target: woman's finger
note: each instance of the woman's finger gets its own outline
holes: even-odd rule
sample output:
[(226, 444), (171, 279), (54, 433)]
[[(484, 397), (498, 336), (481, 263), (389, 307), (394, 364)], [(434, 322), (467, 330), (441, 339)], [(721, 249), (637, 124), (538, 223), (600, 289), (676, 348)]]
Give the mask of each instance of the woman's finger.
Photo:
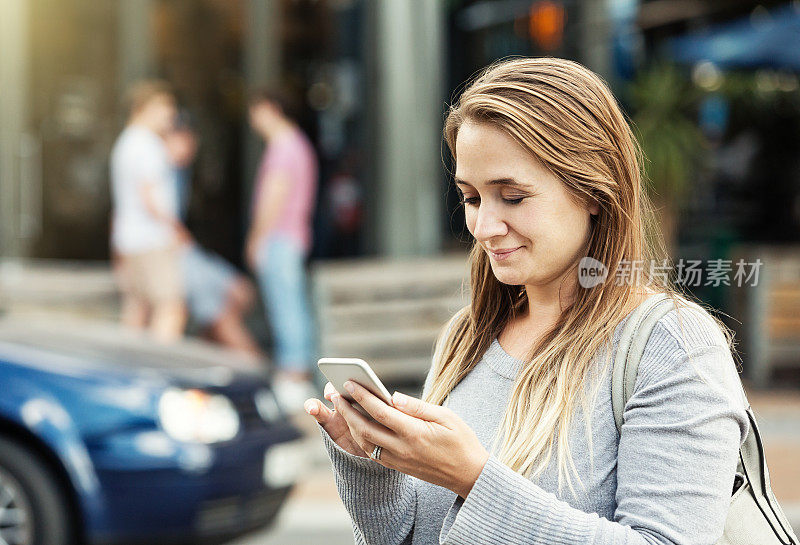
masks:
[(333, 416), (333, 412), (323, 403), (319, 399), (307, 399), (304, 404), (304, 408), (309, 415), (314, 416), (317, 421), (324, 426), (330, 419)]
[(336, 411), (341, 414), (350, 430), (352, 437), (364, 451), (369, 454), (376, 444), (388, 449), (397, 449), (401, 442), (393, 432), (381, 424), (369, 420), (352, 406), (352, 405), (339, 394), (334, 394), (333, 400)]
[(412, 432), (416, 423), (412, 417), (395, 409), (376, 396), (371, 392), (359, 384), (353, 381), (347, 381), (345, 384), (345, 389), (352, 388), (351, 394), (356, 402), (374, 419), (378, 422), (402, 436)]
[(380, 454), (380, 458), (376, 460), (371, 455), (375, 446), (369, 444), (369, 452), (366, 453), (368, 457), (387, 468), (400, 470), (400, 468), (404, 467), (408, 460), (395, 455), (391, 450), (382, 447)]
[(353, 438), (346, 422), (342, 416), (331, 410), (323, 403), (316, 399), (310, 399), (305, 402), (304, 406), (307, 412), (315, 418), (332, 440), (342, 448), (351, 454), (362, 457), (368, 456)]
[(333, 393), (337, 393), (334, 387), (331, 382), (329, 382), (325, 385), (324, 390), (324, 398), (328, 400), (329, 401), (331, 401), (331, 397)]
[(450, 420), (449, 415), (451, 414), (447, 408), (422, 401), (422, 400), (403, 394), (399, 392), (394, 392), (392, 399), (394, 407), (406, 414), (422, 420), (439, 423), (445, 425)]

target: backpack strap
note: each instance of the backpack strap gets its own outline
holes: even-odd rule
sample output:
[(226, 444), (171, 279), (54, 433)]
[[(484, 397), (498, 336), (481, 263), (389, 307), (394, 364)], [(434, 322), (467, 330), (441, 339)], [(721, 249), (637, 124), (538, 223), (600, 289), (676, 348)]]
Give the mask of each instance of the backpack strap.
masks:
[(674, 308), (674, 303), (668, 295), (663, 293), (658, 293), (650, 296), (634, 310), (623, 329), (613, 363), (611, 393), (614, 418), (618, 432), (620, 432), (623, 420), (623, 413), (626, 402), (632, 394), (635, 385), (639, 362), (651, 333), (659, 319)]
[[(750, 428), (744, 442), (739, 450), (739, 463), (736, 469), (745, 475), (746, 481), (750, 483), (753, 497), (759, 509), (768, 522), (779, 541), (785, 545), (797, 545), (797, 540), (785, 515), (781, 509), (772, 491), (762, 440), (752, 408), (748, 405), (746, 410), (749, 420)], [(783, 536), (787, 537), (785, 542)]]
[[(634, 389), (640, 360), (653, 329), (660, 318), (676, 307), (668, 295), (660, 293), (649, 297), (638, 307), (634, 310), (623, 329), (613, 363), (611, 391), (613, 413), (618, 432), (621, 432), (624, 408)], [(781, 543), (788, 545), (797, 544), (796, 539), (783, 512), (779, 507), (772, 491), (761, 438), (754, 414), (748, 403), (746, 410), (750, 424), (748, 433), (739, 451), (739, 462), (737, 470), (745, 475), (746, 480), (750, 483), (752, 494), (758, 507), (770, 525)], [(785, 542), (778, 527), (787, 538)]]

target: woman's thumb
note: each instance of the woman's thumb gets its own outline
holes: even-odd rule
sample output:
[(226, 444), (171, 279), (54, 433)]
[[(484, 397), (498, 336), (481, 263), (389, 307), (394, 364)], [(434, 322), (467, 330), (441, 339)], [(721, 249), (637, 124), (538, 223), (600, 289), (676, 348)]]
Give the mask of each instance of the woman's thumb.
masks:
[(317, 399), (308, 399), (304, 404), (304, 408), (307, 413), (315, 418), (320, 424), (325, 425), (333, 414), (333, 412)]

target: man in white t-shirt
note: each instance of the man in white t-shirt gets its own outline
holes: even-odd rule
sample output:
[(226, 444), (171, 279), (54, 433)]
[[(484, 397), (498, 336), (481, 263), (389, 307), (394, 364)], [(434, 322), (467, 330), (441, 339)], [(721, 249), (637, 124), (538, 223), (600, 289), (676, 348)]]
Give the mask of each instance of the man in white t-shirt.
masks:
[(145, 81), (137, 84), (129, 91), (130, 117), (127, 125), (115, 142), (111, 157), (111, 176), (113, 203), (111, 246), (115, 261), (115, 268), (123, 297), (122, 322), (131, 327), (150, 330), (158, 340), (171, 341), (182, 335), (186, 320), (181, 279), (178, 246), (190, 237), (179, 219), (172, 169), (162, 136), (172, 127), (176, 113), (175, 99), (167, 84), (157, 81)]

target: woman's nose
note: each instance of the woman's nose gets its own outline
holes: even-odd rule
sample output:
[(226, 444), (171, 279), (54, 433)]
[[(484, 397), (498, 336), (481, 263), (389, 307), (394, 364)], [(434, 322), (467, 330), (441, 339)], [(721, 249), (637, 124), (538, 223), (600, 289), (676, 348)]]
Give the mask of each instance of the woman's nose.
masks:
[(481, 205), (476, 212), (476, 218), (473, 232), (473, 236), (480, 241), (486, 240), (496, 236), (501, 236), (507, 234), (507, 226), (502, 216), (496, 208), (489, 205)]

